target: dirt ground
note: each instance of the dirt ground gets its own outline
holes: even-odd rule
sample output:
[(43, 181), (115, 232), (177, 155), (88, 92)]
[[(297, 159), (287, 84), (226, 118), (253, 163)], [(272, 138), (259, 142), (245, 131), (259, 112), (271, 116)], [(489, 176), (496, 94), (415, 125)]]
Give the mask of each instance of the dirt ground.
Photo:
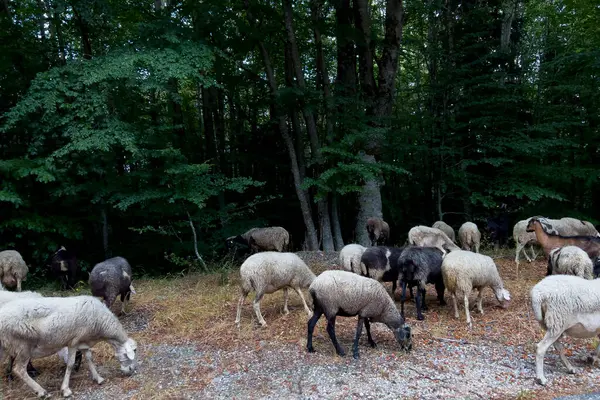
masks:
[[(316, 353), (308, 354), (305, 349), (307, 316), (296, 294), (290, 294), (290, 315), (282, 315), (282, 293), (266, 295), (261, 305), (267, 328), (258, 327), (251, 305), (252, 293), (246, 302), (242, 314), (242, 326), (239, 331), (234, 324), (238, 295), (238, 273), (206, 275), (190, 275), (174, 279), (136, 280), (137, 295), (132, 296), (130, 312), (121, 319), (126, 329), (138, 342), (139, 370), (131, 377), (122, 377), (108, 344), (98, 344), (93, 350), (98, 372), (107, 380), (101, 387), (91, 381), (85, 363), (72, 376), (73, 399), (323, 399), (375, 398), (380, 399), (551, 399), (560, 395), (600, 391), (600, 370), (587, 364), (585, 358), (594, 348), (598, 340), (565, 340), (568, 356), (582, 372), (569, 376), (554, 350), (548, 351), (544, 368), (550, 384), (545, 389), (534, 382), (535, 345), (544, 335), (529, 310), (529, 289), (545, 275), (545, 264), (540, 259), (532, 264), (522, 261), (518, 281), (512, 258), (498, 257), (496, 261), (505, 283), (513, 298), (508, 309), (501, 309), (489, 288), (484, 295), (484, 315), (473, 312), (473, 329), (467, 329), (463, 308), (459, 320), (454, 319), (451, 304), (442, 307), (437, 304), (434, 288), (428, 289), (427, 300), (430, 307), (423, 321), (416, 321), (413, 301), (408, 302), (407, 321), (413, 328), (414, 339), (413, 350), (408, 354), (400, 351), (388, 327), (373, 323), (373, 335), (378, 346), (373, 350), (362, 337), (359, 359), (337, 357), (325, 330), (324, 318), (316, 326), (314, 344)], [(64, 366), (57, 356), (32, 361), (41, 374), (36, 380), (58, 398)], [(3, 378), (0, 389), (0, 399), (35, 399), (33, 392), (19, 380), (8, 382)], [(347, 350), (351, 349), (357, 319), (339, 317), (336, 326), (338, 340)], [(314, 272), (336, 267), (336, 255), (303, 254)], [(121, 308), (118, 300), (113, 309)]]

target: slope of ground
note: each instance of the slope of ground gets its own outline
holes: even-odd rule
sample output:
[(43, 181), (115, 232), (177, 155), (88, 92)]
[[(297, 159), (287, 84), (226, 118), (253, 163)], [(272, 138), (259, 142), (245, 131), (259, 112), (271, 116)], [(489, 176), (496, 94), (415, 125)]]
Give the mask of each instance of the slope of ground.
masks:
[[(138, 372), (133, 377), (121, 377), (111, 348), (106, 344), (98, 344), (93, 350), (99, 373), (108, 380), (101, 386), (92, 383), (84, 362), (79, 372), (72, 374), (71, 385), (75, 399), (224, 399), (337, 398), (478, 399), (551, 399), (559, 395), (600, 391), (600, 371), (582, 361), (596, 344), (596, 340), (565, 340), (568, 356), (583, 372), (568, 376), (555, 351), (548, 351), (545, 370), (550, 382), (546, 389), (534, 383), (535, 345), (543, 335), (529, 309), (529, 289), (546, 274), (543, 261), (521, 264), (519, 280), (515, 279), (514, 261), (508, 258), (496, 258), (499, 270), (513, 298), (509, 310), (500, 309), (490, 289), (486, 290), (484, 298), (484, 315), (473, 312), (473, 329), (467, 329), (463, 309), (459, 320), (454, 319), (451, 305), (440, 307), (435, 299), (435, 290), (430, 288), (427, 298), (430, 308), (424, 321), (417, 321), (412, 301), (408, 304), (407, 321), (413, 328), (415, 346), (409, 355), (400, 351), (387, 327), (380, 324), (373, 324), (373, 334), (378, 346), (374, 350), (361, 338), (360, 360), (336, 357), (322, 319), (315, 330), (314, 355), (305, 352), (307, 316), (298, 297), (291, 294), (290, 315), (282, 315), (282, 293), (266, 295), (261, 306), (268, 327), (257, 327), (250, 301), (246, 301), (242, 315), (242, 326), (239, 331), (234, 324), (238, 295), (238, 274), (191, 275), (175, 279), (138, 280), (128, 316), (121, 317), (124, 326), (139, 343), (138, 355), (141, 362)], [(58, 398), (64, 368), (56, 356), (33, 361), (42, 374), (36, 379)], [(9, 382), (2, 380), (0, 398), (11, 399), (34, 398), (33, 393), (19, 380)], [(339, 317), (336, 326), (339, 341), (347, 349), (351, 348), (357, 319)], [(337, 257), (318, 253), (301, 254), (316, 272), (333, 267)], [(121, 307), (118, 300), (113, 309)]]

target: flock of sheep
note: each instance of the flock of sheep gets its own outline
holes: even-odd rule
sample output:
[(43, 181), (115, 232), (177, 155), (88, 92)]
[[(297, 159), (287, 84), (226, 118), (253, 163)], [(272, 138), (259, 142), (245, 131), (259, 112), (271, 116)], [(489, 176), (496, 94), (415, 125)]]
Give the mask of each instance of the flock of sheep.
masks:
[[(0, 356), (0, 362), (4, 360), (5, 355), (9, 357), (9, 378), (13, 373), (26, 383), (40, 397), (47, 397), (49, 393), (32, 378), (37, 372), (30, 360), (57, 354), (67, 364), (61, 388), (64, 398), (72, 395), (69, 385), (71, 371), (79, 368), (83, 353), (93, 380), (100, 385), (104, 380), (98, 373), (92, 359), (91, 347), (104, 340), (111, 344), (121, 365), (121, 371), (128, 376), (137, 369), (136, 350), (138, 345), (127, 334), (119, 320), (109, 309), (116, 297), (120, 294), (124, 310), (131, 293), (135, 293), (132, 283), (132, 274), (130, 264), (123, 257), (114, 257), (97, 264), (92, 270), (89, 280), (93, 296), (45, 297), (38, 293), (29, 291), (21, 291), (21, 282), (26, 280), (28, 268), (21, 255), (15, 249), (0, 252)], [(64, 288), (73, 285), (77, 266), (74, 256), (62, 246), (52, 257), (50, 268), (60, 279)], [(4, 287), (16, 288), (15, 292), (5, 290)], [(105, 299), (103, 304), (97, 297)]]
[[(338, 342), (335, 331), (336, 316), (359, 316), (353, 347), (353, 358), (359, 358), (358, 341), (364, 325), (367, 332), (368, 342), (372, 347), (376, 345), (371, 335), (370, 322), (382, 322), (390, 328), (401, 348), (407, 351), (412, 348), (411, 328), (406, 324), (404, 310), (407, 288), (417, 287), (415, 299), (418, 320), (424, 320), (423, 311), (427, 310), (425, 296), (427, 284), (434, 285), (440, 305), (445, 305), (444, 292), (448, 291), (452, 299), (455, 317), (459, 318), (457, 299), (464, 301), (467, 325), (472, 326), (469, 304), (469, 294), (477, 288), (476, 307), (482, 315), (482, 291), (489, 286), (503, 308), (507, 308), (512, 296), (504, 285), (493, 259), (479, 253), (481, 234), (476, 224), (467, 221), (459, 228), (457, 241), (453, 228), (439, 220), (432, 227), (416, 226), (408, 231), (408, 245), (401, 247), (384, 246), (390, 237), (390, 226), (380, 218), (370, 218), (365, 226), (371, 242), (370, 248), (355, 244), (346, 245), (338, 255), (342, 270), (328, 270), (316, 276), (297, 254), (285, 252), (290, 235), (281, 227), (255, 228), (243, 235), (226, 239), (228, 247), (237, 242), (247, 245), (254, 252), (240, 267), (241, 289), (235, 323), (240, 327), (242, 306), (249, 293), (255, 291), (253, 307), (259, 323), (267, 326), (260, 310), (260, 302), (264, 295), (284, 289), (284, 313), (288, 313), (288, 288), (295, 290), (301, 298), (308, 317), (307, 328), (307, 352), (314, 352), (312, 336), (316, 324), (323, 314), (327, 321), (327, 332), (338, 355), (344, 356), (345, 352)], [(530, 290), (532, 313), (546, 333), (537, 346), (536, 359), (536, 379), (542, 386), (547, 383), (543, 370), (543, 362), (546, 351), (553, 343), (570, 374), (576, 371), (566, 358), (559, 339), (563, 334), (580, 339), (600, 335), (600, 279), (596, 279), (600, 274), (600, 235), (591, 223), (571, 218), (556, 220), (540, 217), (532, 217), (515, 224), (513, 234), (517, 247), (516, 262), (518, 266), (520, 252), (529, 244), (534, 259), (533, 245), (539, 244), (548, 258), (548, 274)], [(401, 307), (399, 312), (393, 298), (397, 283), (402, 288)], [(312, 310), (304, 299), (301, 289), (307, 289), (312, 299)], [(600, 363), (600, 344), (589, 360)], [(382, 282), (392, 282), (392, 297), (388, 293)]]
[[(301, 297), (307, 316), (307, 352), (314, 352), (312, 331), (323, 314), (327, 321), (327, 332), (338, 354), (343, 357), (346, 353), (337, 340), (335, 330), (336, 316), (359, 316), (352, 350), (354, 358), (359, 358), (358, 343), (364, 326), (370, 346), (375, 347), (370, 328), (372, 321), (388, 325), (401, 349), (408, 351), (413, 347), (411, 329), (405, 321), (404, 305), (407, 289), (417, 288), (415, 297), (417, 320), (423, 320), (427, 306), (425, 298), (427, 284), (434, 285), (440, 305), (445, 305), (444, 295), (447, 290), (452, 299), (455, 317), (459, 318), (457, 299), (464, 301), (466, 321), (472, 327), (469, 305), (469, 294), (477, 288), (476, 307), (482, 315), (482, 291), (489, 287), (505, 309), (511, 299), (492, 258), (479, 253), (481, 234), (476, 224), (468, 221), (461, 226), (456, 237), (453, 228), (439, 220), (432, 227), (416, 226), (408, 231), (408, 245), (401, 247), (385, 246), (390, 238), (390, 226), (380, 218), (370, 218), (366, 225), (371, 247), (349, 244), (342, 249), (339, 256), (341, 270), (328, 270), (316, 276), (299, 256), (289, 251), (290, 235), (283, 227), (255, 228), (241, 235), (228, 238), (225, 243), (230, 249), (235, 243), (247, 245), (253, 253), (240, 267), (240, 294), (235, 322), (240, 327), (242, 306), (249, 293), (255, 292), (253, 307), (259, 323), (267, 326), (260, 310), (260, 301), (264, 295), (282, 289), (284, 294), (284, 313), (289, 313), (288, 300), (290, 287)], [(21, 255), (15, 250), (0, 251), (0, 361), (9, 356), (9, 375), (13, 372), (41, 397), (47, 396), (47, 391), (32, 379), (36, 372), (30, 360), (57, 354), (67, 364), (60, 392), (66, 397), (72, 394), (69, 385), (71, 371), (79, 368), (83, 353), (93, 380), (100, 385), (104, 380), (97, 372), (90, 349), (98, 342), (106, 341), (112, 345), (123, 373), (130, 374), (137, 369), (136, 342), (128, 336), (118, 318), (110, 309), (116, 297), (120, 296), (124, 312), (133, 289), (131, 266), (123, 257), (115, 257), (96, 264), (88, 278), (93, 296), (44, 297), (38, 293), (20, 290), (29, 270)], [(546, 384), (543, 368), (544, 354), (553, 343), (570, 374), (575, 372), (558, 340), (563, 335), (579, 338), (595, 337), (600, 333), (600, 278), (600, 236), (591, 223), (570, 218), (553, 220), (541, 217), (533, 217), (515, 224), (513, 234), (517, 247), (516, 264), (520, 253), (527, 245), (540, 244), (548, 258), (548, 275), (530, 290), (533, 315), (547, 334), (537, 346), (536, 375), (539, 383)], [(61, 280), (63, 289), (74, 286), (77, 266), (74, 255), (61, 246), (50, 258), (50, 270)], [(400, 312), (393, 299), (397, 283), (402, 289)], [(600, 344), (589, 360), (600, 363)], [(312, 309), (306, 302), (302, 290), (307, 288), (312, 300)], [(392, 282), (392, 297), (388, 293), (382, 282)], [(15, 293), (4, 288), (16, 288)]]

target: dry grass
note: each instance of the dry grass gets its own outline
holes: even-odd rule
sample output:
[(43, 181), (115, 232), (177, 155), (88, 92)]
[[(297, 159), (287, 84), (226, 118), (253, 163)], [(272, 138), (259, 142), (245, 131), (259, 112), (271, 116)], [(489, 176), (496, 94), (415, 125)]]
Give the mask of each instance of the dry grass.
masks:
[[(250, 345), (257, 349), (273, 343), (292, 343), (304, 348), (306, 333), (306, 315), (299, 297), (290, 291), (290, 315), (282, 315), (283, 297), (281, 292), (264, 296), (260, 307), (268, 327), (258, 328), (251, 304), (253, 294), (246, 300), (242, 313), (241, 330), (236, 329), (234, 323), (238, 297), (239, 275), (235, 270), (224, 279), (222, 275), (190, 275), (182, 278), (136, 280), (137, 295), (132, 296), (131, 313), (123, 318), (125, 327), (132, 315), (142, 315), (147, 321), (149, 327), (131, 335), (141, 343), (196, 344), (201, 347), (205, 346), (228, 350)], [(521, 263), (519, 280), (515, 280), (515, 265), (512, 258), (498, 258), (496, 261), (507, 288), (511, 293), (513, 299), (508, 310), (500, 309), (490, 289), (486, 290), (483, 304), (485, 315), (472, 311), (473, 329), (466, 328), (463, 305), (459, 302), (460, 319), (454, 319), (451, 300), (447, 296), (448, 306), (440, 307), (437, 303), (434, 289), (428, 290), (428, 303), (430, 307), (425, 321), (416, 321), (414, 302), (408, 302), (406, 311), (407, 321), (413, 327), (415, 347), (443, 339), (459, 339), (474, 343), (492, 341), (507, 345), (522, 345), (527, 354), (533, 354), (537, 343), (543, 335), (530, 310), (529, 291), (534, 284), (545, 276), (545, 262)], [(178, 398), (177, 392), (162, 392), (157, 398), (156, 382), (148, 382), (143, 385), (119, 377), (118, 366), (111, 347), (103, 343), (94, 347), (95, 362), (110, 372), (110, 378), (126, 389), (136, 389), (138, 399)], [(42, 385), (59, 397), (61, 363), (54, 357), (34, 361), (34, 365), (45, 372), (37, 379)], [(583, 388), (562, 388), (555, 385), (551, 390), (541, 389), (522, 393), (519, 398), (551, 398), (557, 394), (566, 394), (582, 390)], [(355, 318), (339, 318), (336, 329), (341, 340), (349, 342), (353, 336), (356, 322)], [(14, 383), (4, 390), (5, 398), (23, 398), (31, 393), (22, 385)], [(75, 394), (82, 387), (91, 385), (86, 373), (73, 376), (71, 386)], [(324, 321), (320, 321), (315, 332), (316, 340), (327, 341)], [(592, 341), (573, 341), (567, 338), (565, 343), (574, 343), (592, 349)], [(392, 335), (380, 335), (379, 340), (392, 346)], [(319, 352), (334, 352), (333, 347), (320, 345)], [(326, 268), (322, 265), (310, 265), (317, 274)], [(205, 371), (208, 377), (206, 382), (198, 382), (196, 389), (210, 381), (211, 371)], [(114, 310), (120, 309), (120, 301), (115, 301)], [(336, 357), (328, 362), (344, 362)], [(470, 304), (475, 305), (473, 293)]]

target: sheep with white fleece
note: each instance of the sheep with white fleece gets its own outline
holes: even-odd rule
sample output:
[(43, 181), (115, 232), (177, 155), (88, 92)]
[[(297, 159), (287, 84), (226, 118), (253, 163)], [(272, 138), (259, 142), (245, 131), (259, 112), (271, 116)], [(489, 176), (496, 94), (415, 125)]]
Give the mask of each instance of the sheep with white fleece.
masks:
[(359, 244), (349, 244), (344, 246), (340, 252), (339, 257), (340, 265), (344, 270), (356, 273), (357, 274), (361, 274), (361, 258), (366, 249), (367, 248)]
[(547, 269), (547, 275), (558, 274), (572, 275), (581, 277), (587, 279), (593, 279), (593, 263), (586, 252), (577, 246), (563, 246), (552, 250), (549, 254)]
[(256, 291), (253, 307), (259, 322), (263, 327), (267, 325), (260, 311), (260, 302), (265, 293), (273, 293), (283, 288), (284, 296), (284, 313), (288, 315), (288, 288), (294, 289), (301, 298), (309, 318), (313, 315), (304, 298), (301, 289), (308, 288), (316, 276), (298, 255), (288, 252), (277, 252), (272, 251), (257, 253), (247, 258), (240, 268), (241, 279), (240, 284), (241, 294), (238, 302), (237, 313), (235, 322), (238, 328), (240, 327), (241, 313), (241, 308), (246, 297), (252, 291)]
[[(537, 344), (536, 359), (536, 378), (541, 385), (546, 385), (547, 381), (543, 369), (544, 355), (553, 343), (569, 373), (576, 373), (577, 371), (569, 362), (564, 353), (564, 349), (559, 340), (563, 334), (575, 338), (590, 338), (597, 337), (600, 333), (600, 279), (589, 280), (569, 275), (552, 275), (546, 277), (535, 285), (531, 290), (531, 304), (534, 316), (542, 328), (546, 330), (545, 337)], [(594, 355), (587, 358), (594, 364), (600, 361), (600, 345), (597, 345)]]
[(421, 247), (437, 247), (442, 253), (444, 257), (447, 252), (460, 249), (442, 230), (421, 225), (410, 228), (408, 235), (408, 240), (409, 244)]
[(27, 362), (31, 359), (42, 358), (53, 354), (68, 346), (68, 360), (61, 390), (64, 397), (69, 397), (72, 393), (69, 387), (70, 374), (74, 364), (77, 350), (82, 350), (85, 354), (88, 367), (94, 380), (100, 385), (104, 380), (98, 373), (92, 361), (91, 347), (102, 341), (107, 341), (112, 345), (121, 364), (121, 371), (128, 376), (137, 368), (136, 353), (137, 343), (129, 338), (118, 319), (99, 299), (91, 296), (74, 296), (72, 297), (49, 297), (24, 299), (10, 302), (3, 306), (0, 313), (0, 359), (3, 359), (4, 353), (15, 358), (14, 373), (21, 379), (40, 397), (47, 397), (47, 391), (31, 378), (26, 371)]
[(501, 304), (503, 308), (507, 308), (510, 300), (510, 293), (504, 287), (495, 264), (491, 257), (465, 250), (456, 250), (446, 255), (442, 262), (442, 273), (445, 289), (451, 294), (453, 301), (455, 314), (455, 318), (459, 318), (456, 296), (460, 294), (464, 295), (464, 303), (467, 323), (472, 326), (470, 314), (468, 297), (473, 289), (478, 289), (477, 306), (481, 314), (483, 314), (482, 303), (482, 293), (484, 288), (489, 287), (493, 290), (497, 299)]

